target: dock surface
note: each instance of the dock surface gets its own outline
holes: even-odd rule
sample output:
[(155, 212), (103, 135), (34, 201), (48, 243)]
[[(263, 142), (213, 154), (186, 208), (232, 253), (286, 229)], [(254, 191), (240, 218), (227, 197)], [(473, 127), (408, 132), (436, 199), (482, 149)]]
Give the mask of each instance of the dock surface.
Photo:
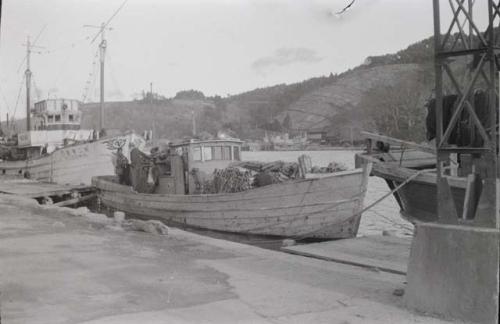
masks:
[(59, 196), (72, 193), (70, 192), (81, 192), (92, 191), (91, 187), (83, 185), (63, 185), (52, 183), (45, 183), (34, 180), (27, 179), (16, 177), (3, 177), (0, 180), (0, 193), (16, 195), (24, 197), (34, 198), (50, 196)]
[(202, 236), (170, 228), (167, 236), (123, 231), (120, 227), (104, 225), (91, 217), (76, 216), (64, 208), (37, 205), (33, 200), (10, 195), (0, 195), (0, 283), (2, 320), (6, 323), (210, 323), (411, 323), (448, 323), (435, 318), (413, 313), (404, 308), (402, 298), (393, 294), (395, 289), (404, 288), (405, 276), (285, 253)]
[(362, 237), (346, 240), (339, 240), (285, 247), (282, 248), (283, 251), (299, 255), (331, 261), (377, 269), (384, 271), (405, 275), (407, 271), (411, 244), (411, 238), (404, 238), (379, 235), (381, 236), (372, 236)]

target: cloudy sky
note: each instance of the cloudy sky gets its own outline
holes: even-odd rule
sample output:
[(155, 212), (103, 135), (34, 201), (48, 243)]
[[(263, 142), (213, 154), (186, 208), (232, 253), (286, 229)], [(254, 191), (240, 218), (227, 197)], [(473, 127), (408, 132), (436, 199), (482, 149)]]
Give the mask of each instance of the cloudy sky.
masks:
[[(432, 0), (356, 0), (352, 6), (341, 15), (335, 14), (353, 0), (128, 0), (109, 25), (113, 29), (107, 32), (108, 46), (106, 77), (106, 96), (108, 100), (129, 100), (153, 83), (154, 91), (170, 97), (182, 89), (198, 89), (209, 95), (219, 94), (223, 96), (275, 84), (297, 82), (311, 77), (342, 72), (363, 62), (367, 56), (394, 52), (432, 35)], [(37, 45), (42, 46), (31, 58), (35, 87), (34, 99), (61, 97), (91, 100), (98, 100), (98, 86), (96, 54), (99, 40), (90, 43), (97, 30), (82, 27), (86, 24), (97, 25), (108, 20), (125, 0), (3, 0), (0, 36), (0, 119), (5, 120), (5, 113), (16, 111), (16, 117), (24, 117), (24, 93), (17, 99), (25, 67), (24, 63), (26, 38), (30, 35), (32, 40), (38, 36)]]

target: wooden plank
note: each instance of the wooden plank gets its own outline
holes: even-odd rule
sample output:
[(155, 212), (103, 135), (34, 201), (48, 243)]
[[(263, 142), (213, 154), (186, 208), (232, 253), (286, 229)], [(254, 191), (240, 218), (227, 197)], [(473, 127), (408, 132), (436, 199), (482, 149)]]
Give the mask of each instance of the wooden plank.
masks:
[(407, 270), (407, 265), (409, 258), (411, 239), (386, 236), (369, 236), (344, 240), (331, 241), (286, 247), (281, 248), (281, 250), (290, 253), (336, 262), (354, 265), (369, 268), (374, 268), (388, 272), (405, 275)]
[[(373, 165), (372, 174), (379, 177), (396, 181), (403, 181), (418, 172), (418, 170), (411, 169), (403, 167), (399, 167), (388, 165), (385, 163), (378, 163)], [(436, 185), (437, 181), (437, 176), (435, 172), (426, 172), (418, 175), (412, 182), (418, 182), (427, 183), (431, 184)], [(465, 189), (466, 185), (466, 179), (461, 177), (447, 177), (449, 184), (453, 187), (461, 188)]]
[(446, 224), (458, 224), (458, 216), (456, 207), (455, 202), (453, 198), (451, 190), (447, 177), (443, 176), (438, 178), (438, 218), (439, 222)]
[(414, 142), (407, 141), (398, 139), (383, 135), (367, 132), (364, 131), (360, 133), (366, 138), (390, 144), (403, 146), (406, 148), (410, 148), (420, 150), (427, 153), (436, 154), (436, 151), (434, 147), (418, 144)]
[(466, 188), (463, 208), (462, 219), (466, 220), (474, 218), (478, 200), (481, 190), (481, 181), (477, 180), (478, 175), (474, 173), (467, 175), (467, 184)]
[(92, 190), (91, 187), (82, 185), (78, 186), (70, 186), (60, 185), (48, 183), (43, 183), (31, 180), (20, 179), (18, 180), (14, 180), (0, 181), (0, 192), (8, 194), (13, 194), (26, 197), (34, 198), (39, 197), (50, 196), (54, 196), (68, 194), (75, 191), (79, 192), (84, 191), (88, 191)]
[(55, 206), (63, 207), (64, 206), (68, 206), (83, 202), (91, 199), (96, 197), (97, 195), (94, 193), (90, 194), (85, 196), (67, 200), (52, 204)]

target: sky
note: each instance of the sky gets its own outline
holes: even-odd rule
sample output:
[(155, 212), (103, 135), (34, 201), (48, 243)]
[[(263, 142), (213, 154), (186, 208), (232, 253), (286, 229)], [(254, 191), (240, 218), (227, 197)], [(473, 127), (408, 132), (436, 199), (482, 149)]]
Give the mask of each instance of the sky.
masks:
[[(395, 52), (432, 35), (433, 31), (432, 0), (357, 0), (342, 15), (336, 14), (353, 0), (128, 0), (111, 21), (106, 32), (107, 46), (105, 77), (105, 98), (110, 101), (129, 100), (138, 96), (152, 84), (154, 92), (171, 97), (181, 90), (194, 89), (202, 91), (206, 96), (235, 94), (277, 84), (298, 82), (313, 77), (343, 72), (360, 64), (369, 56)], [(98, 101), (98, 47), (100, 38), (91, 43), (98, 30), (83, 25), (97, 25), (107, 21), (123, 4), (125, 0), (3, 0), (0, 33), (0, 117), (3, 121), (7, 112), (19, 119), (24, 117), (25, 94), (22, 84), (25, 67), (26, 48), (22, 47), (29, 35), (39, 48), (33, 49), (31, 64), (34, 82), (33, 101), (49, 98), (71, 98), (88, 101)]]

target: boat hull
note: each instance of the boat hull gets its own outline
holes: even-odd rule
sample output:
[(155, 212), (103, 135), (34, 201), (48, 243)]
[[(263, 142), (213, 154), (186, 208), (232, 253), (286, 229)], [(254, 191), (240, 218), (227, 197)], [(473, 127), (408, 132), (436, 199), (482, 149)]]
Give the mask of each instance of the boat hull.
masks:
[[(372, 175), (379, 177), (385, 180), (390, 190), (394, 190), (398, 186), (405, 183), (400, 189), (394, 192), (394, 196), (400, 206), (402, 216), (413, 223), (424, 222), (434, 222), (438, 220), (437, 205), (437, 175), (433, 172), (422, 172), (420, 171), (436, 165), (430, 165), (426, 159), (414, 160), (409, 159), (403, 160), (401, 164), (395, 164), (391, 162), (377, 161), (380, 156), (359, 154), (355, 157), (359, 161), (364, 161), (368, 160), (373, 162)], [(458, 177), (448, 177), (452, 196), (453, 197), (458, 215), (462, 216), (465, 195), (466, 179)], [(412, 180), (406, 181), (411, 178)]]
[(114, 163), (118, 147), (122, 147), (126, 155), (134, 145), (140, 145), (140, 138), (132, 133), (128, 135), (106, 138), (93, 142), (77, 144), (61, 148), (49, 154), (35, 159), (19, 161), (4, 161), (0, 162), (0, 175), (12, 175), (29, 176), (29, 178), (45, 182), (52, 182), (62, 184), (66, 184), (77, 185), (81, 184), (90, 185), (93, 176), (114, 174)]
[(133, 192), (130, 187), (117, 184), (113, 177), (94, 177), (91, 182), (98, 190), (98, 196), (102, 204), (115, 210), (119, 210), (131, 215), (136, 215), (142, 218), (159, 219), (169, 224), (233, 233), (298, 238), (333, 239), (355, 237), (358, 230), (369, 171), (365, 168), (346, 172), (340, 172), (332, 176), (320, 178), (297, 180), (284, 183), (271, 185), (238, 193), (202, 195), (178, 195), (144, 194)]

